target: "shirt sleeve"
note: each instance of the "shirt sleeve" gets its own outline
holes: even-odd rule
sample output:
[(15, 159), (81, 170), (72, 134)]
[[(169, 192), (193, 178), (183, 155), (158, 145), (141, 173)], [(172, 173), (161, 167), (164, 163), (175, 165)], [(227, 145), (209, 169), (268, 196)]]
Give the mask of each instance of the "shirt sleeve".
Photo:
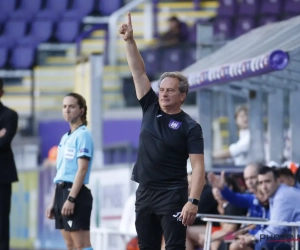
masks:
[(147, 94), (140, 99), (139, 102), (142, 108), (143, 112), (144, 114), (150, 106), (158, 101), (158, 98), (156, 94), (152, 88), (151, 87)]
[(244, 208), (248, 208), (249, 209), (253, 203), (254, 195), (252, 194), (244, 194), (238, 193), (231, 191), (228, 187), (224, 187), (224, 189), (220, 191), (223, 198), (232, 204), (238, 207)]
[(198, 124), (190, 130), (188, 136), (188, 143), (187, 141), (188, 147), (188, 153), (191, 154), (204, 154), (204, 146), (202, 129), (200, 125)]
[(2, 137), (0, 137), (0, 150), (4, 149), (6, 147), (10, 146), (11, 143), (17, 131), (18, 123), (18, 116), (16, 112), (10, 110), (5, 113), (3, 121), (2, 126), (0, 129), (6, 129), (6, 132), (4, 136)]
[[(281, 194), (280, 196), (275, 199), (274, 199), (270, 213), (270, 221), (285, 222), (290, 222), (291, 220), (291, 216), (293, 216), (293, 209), (294, 203), (291, 203), (291, 202), (285, 195)], [(259, 230), (254, 237), (262, 242), (266, 237), (266, 235), (281, 235), (285, 233), (286, 233), (287, 227), (282, 226), (270, 225), (264, 229)]]
[(93, 147), (93, 142), (89, 134), (87, 133), (80, 133), (77, 139), (77, 158), (85, 157), (90, 158), (92, 157)]
[(237, 142), (230, 145), (229, 148), (230, 155), (233, 157), (235, 157), (239, 155), (244, 153), (248, 153), (249, 149), (250, 141), (250, 133), (248, 133), (239, 138), (239, 140)]

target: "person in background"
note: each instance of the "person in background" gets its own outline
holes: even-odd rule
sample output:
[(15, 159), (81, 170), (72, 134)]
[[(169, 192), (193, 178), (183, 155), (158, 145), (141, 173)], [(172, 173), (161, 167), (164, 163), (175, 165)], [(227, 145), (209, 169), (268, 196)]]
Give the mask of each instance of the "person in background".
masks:
[[(250, 193), (237, 193), (232, 191), (226, 186), (225, 181), (225, 175), (224, 177), (225, 172), (222, 172), (220, 177), (212, 173), (209, 174), (209, 179), (212, 184), (212, 186), (219, 189), (221, 194), (223, 198), (233, 205), (242, 208), (248, 208), (248, 216), (269, 219), (269, 204), (267, 199), (259, 189), (256, 185), (254, 192)], [(265, 226), (255, 225), (251, 225), (238, 232), (239, 236), (241, 234), (249, 233), (251, 235), (255, 235), (256, 232)], [(233, 241), (230, 246), (230, 250), (243, 250), (243, 248), (240, 248), (240, 241)], [(250, 245), (246, 247), (251, 247)]]
[[(18, 125), (18, 114), (11, 109), (3, 105), (0, 100), (0, 163), (1, 168), (0, 183), (0, 250), (9, 250), (10, 230), (10, 223), (9, 219), (11, 207), (12, 183), (18, 181), (18, 177), (13, 153), (11, 146), (11, 143), (17, 131)], [(0, 77), (0, 99), (4, 95), (3, 81)]]
[[(300, 208), (295, 202), (300, 200), (300, 193), (297, 188), (291, 187), (281, 183), (278, 172), (273, 168), (265, 166), (259, 170), (258, 179), (259, 188), (263, 193), (269, 199), (270, 207), (270, 221), (283, 222), (300, 222)], [(290, 250), (291, 246), (285, 242), (280, 243), (267, 241), (267, 234), (269, 238), (275, 235), (291, 235), (291, 227), (272, 225), (270, 225), (265, 228), (260, 230), (254, 235), (242, 235), (238, 236), (240, 243), (240, 247), (243, 249), (247, 249), (246, 247), (254, 243), (254, 250), (260, 250), (264, 248), (271, 250), (271, 249)]]
[(186, 41), (187, 39), (182, 29), (182, 26), (180, 20), (175, 16), (173, 16), (168, 19), (168, 21), (169, 27), (166, 33), (162, 34), (159, 38), (159, 42), (158, 46), (161, 48), (164, 47), (168, 47), (178, 45)]
[(48, 156), (43, 163), (43, 167), (56, 167), (56, 163), (57, 157), (58, 146), (53, 146), (53, 148), (52, 146), (48, 152)]
[(69, 93), (64, 98), (62, 111), (64, 119), (69, 123), (70, 131), (63, 135), (58, 147), (57, 171), (53, 182), (57, 185), (51, 202), (47, 209), (46, 214), (47, 218), (51, 219), (55, 219), (55, 228), (60, 230), (66, 244), (68, 250), (78, 249), (85, 250), (92, 250), (90, 239), (90, 220), (92, 209), (93, 198), (90, 190), (86, 186), (89, 182), (93, 159), (94, 149), (92, 137), (87, 128), (87, 107), (85, 99), (80, 95), (76, 93)]
[[(224, 199), (221, 194), (219, 189), (215, 187), (214, 186), (212, 190), (215, 199), (218, 203), (218, 210), (219, 214), (223, 215), (240, 216), (245, 216), (247, 213), (247, 209), (235, 206)], [(222, 238), (226, 235), (233, 233), (238, 229), (240, 225), (236, 224), (226, 223), (221, 223), (221, 229), (212, 233), (210, 248), (212, 250), (218, 250), (222, 243)], [(240, 190), (236, 183), (236, 182), (232, 177), (228, 176), (225, 177), (225, 182), (228, 188), (234, 192), (240, 192)], [(203, 247), (205, 234), (200, 234), (199, 236), (199, 240), (198, 242), (201, 247), (202, 245)], [(208, 179), (210, 182), (210, 178), (208, 175)]]
[(286, 167), (282, 168), (278, 168), (276, 169), (279, 175), (280, 182), (287, 185), (293, 187), (300, 189), (300, 185), (296, 180), (294, 175), (290, 169)]
[(235, 166), (244, 166), (248, 164), (249, 163), (248, 158), (248, 154), (250, 143), (250, 132), (248, 126), (248, 108), (245, 106), (239, 106), (236, 108), (235, 115), (235, 120), (239, 130), (239, 140), (235, 143), (231, 144), (228, 149), (220, 152), (217, 152), (213, 153), (213, 159), (218, 160), (232, 158), (234, 162)]

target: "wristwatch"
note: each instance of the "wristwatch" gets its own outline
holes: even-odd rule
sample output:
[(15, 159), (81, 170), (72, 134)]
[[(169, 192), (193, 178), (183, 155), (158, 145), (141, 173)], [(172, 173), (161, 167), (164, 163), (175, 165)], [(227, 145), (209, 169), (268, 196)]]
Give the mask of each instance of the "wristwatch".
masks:
[(68, 196), (67, 200), (71, 202), (71, 203), (75, 203), (76, 199), (74, 197), (70, 196)]
[(193, 204), (198, 206), (199, 204), (199, 200), (192, 198), (187, 198), (189, 199), (187, 200)]

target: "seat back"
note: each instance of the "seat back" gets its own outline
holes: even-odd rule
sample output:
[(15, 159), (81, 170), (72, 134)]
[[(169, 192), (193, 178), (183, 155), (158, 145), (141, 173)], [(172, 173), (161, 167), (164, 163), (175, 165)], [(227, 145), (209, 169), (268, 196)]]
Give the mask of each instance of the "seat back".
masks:
[(58, 41), (64, 43), (70, 43), (75, 41), (75, 39), (79, 32), (79, 24), (80, 24), (78, 20), (66, 19), (68, 20), (63, 20), (58, 23), (57, 26), (56, 34), (55, 35)]
[(235, 36), (237, 37), (241, 35), (246, 33), (255, 27), (254, 19), (250, 17), (241, 17), (236, 20), (235, 31)]
[(115, 1), (107, 0), (100, 0), (98, 6), (98, 10), (102, 15), (107, 16), (111, 15), (114, 12), (120, 8), (121, 8), (122, 4), (122, 0), (113, 0)]
[(219, 7), (217, 13), (218, 11), (218, 16), (224, 16), (231, 17), (236, 15), (237, 13), (237, 4), (235, 0), (219, 0)]

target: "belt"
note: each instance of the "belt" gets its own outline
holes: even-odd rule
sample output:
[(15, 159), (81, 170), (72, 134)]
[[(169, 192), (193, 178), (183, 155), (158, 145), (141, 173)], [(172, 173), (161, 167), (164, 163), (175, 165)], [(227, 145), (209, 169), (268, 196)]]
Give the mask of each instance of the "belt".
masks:
[(73, 183), (69, 182), (61, 181), (59, 181), (56, 183), (57, 187), (63, 188), (66, 187), (71, 187)]

